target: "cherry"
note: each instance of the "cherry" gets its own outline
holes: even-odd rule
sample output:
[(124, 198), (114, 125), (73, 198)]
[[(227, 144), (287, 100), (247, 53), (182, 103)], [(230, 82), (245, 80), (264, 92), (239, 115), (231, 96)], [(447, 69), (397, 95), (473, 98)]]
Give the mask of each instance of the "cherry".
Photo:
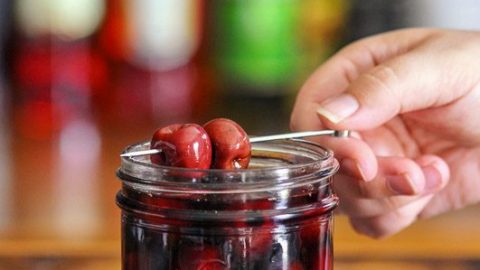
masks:
[(177, 167), (189, 168), (206, 169), (210, 168), (212, 157), (212, 148), (210, 140), (206, 132), (200, 125), (194, 124), (173, 124), (156, 130), (151, 140), (151, 149), (160, 149), (162, 153), (151, 155), (151, 161), (156, 164)]
[(251, 145), (245, 131), (234, 121), (224, 118), (218, 118), (210, 121), (204, 125), (204, 129), (208, 134), (212, 143), (213, 151), (213, 155), (212, 168), (221, 169), (234, 169), (247, 168), (250, 160), (251, 152)]
[(300, 262), (296, 261), (292, 263), (289, 267), (290, 270), (304, 270), (304, 268), (302, 264)]

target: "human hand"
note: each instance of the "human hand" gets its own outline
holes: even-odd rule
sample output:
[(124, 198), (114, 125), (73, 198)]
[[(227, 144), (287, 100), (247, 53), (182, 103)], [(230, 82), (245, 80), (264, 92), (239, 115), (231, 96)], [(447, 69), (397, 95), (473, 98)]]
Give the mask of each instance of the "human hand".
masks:
[(334, 187), (341, 201), (339, 211), (348, 215), (352, 225), (358, 232), (377, 238), (389, 236), (401, 230), (420, 218), (425, 218), (480, 202), (480, 33), (429, 29), (406, 29), (373, 36), (356, 42), (344, 48), (318, 68), (305, 83), (298, 95), (291, 117), (291, 130), (345, 129), (354, 130), (354, 138), (343, 139), (333, 138), (318, 138), (319, 143), (333, 149), (342, 167), (334, 181)]

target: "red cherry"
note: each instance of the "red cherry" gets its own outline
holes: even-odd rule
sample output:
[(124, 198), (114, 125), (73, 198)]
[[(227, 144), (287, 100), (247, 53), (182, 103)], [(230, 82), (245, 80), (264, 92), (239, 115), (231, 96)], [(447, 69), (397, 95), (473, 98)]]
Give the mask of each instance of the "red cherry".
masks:
[(301, 227), (300, 231), (300, 235), (303, 245), (307, 246), (310, 248), (317, 247), (321, 242), (320, 238), (322, 237), (322, 225), (320, 224), (309, 224), (311, 225), (306, 225)]
[(208, 135), (202, 127), (196, 124), (174, 124), (156, 130), (151, 141), (151, 149), (160, 149), (162, 153), (151, 155), (151, 161), (156, 164), (170, 166), (188, 168), (208, 169), (210, 167), (212, 158), (212, 147)]
[(247, 168), (251, 155), (251, 145), (245, 131), (235, 122), (231, 120), (223, 118), (218, 118), (205, 123), (204, 128), (208, 134), (212, 143), (213, 151), (213, 155), (212, 168), (221, 169), (234, 169)]
[(263, 225), (262, 227), (254, 231), (250, 238), (250, 252), (254, 253), (253, 254), (253, 255), (262, 256), (272, 247), (273, 241), (272, 233), (271, 232), (266, 230), (267, 229), (273, 230), (273, 227), (269, 227), (268, 225)]
[(292, 270), (304, 270), (304, 268), (302, 264), (300, 262), (296, 261), (297, 262), (293, 262), (290, 266), (289, 269)]

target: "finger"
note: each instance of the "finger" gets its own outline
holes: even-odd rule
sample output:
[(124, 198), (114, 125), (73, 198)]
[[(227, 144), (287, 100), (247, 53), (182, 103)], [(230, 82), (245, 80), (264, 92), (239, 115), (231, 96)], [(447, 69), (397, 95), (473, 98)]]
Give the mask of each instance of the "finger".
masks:
[(383, 238), (394, 234), (411, 225), (417, 218), (418, 214), (432, 198), (432, 195), (431, 195), (420, 198), (414, 202), (413, 202), (386, 214), (373, 217), (363, 218), (350, 218), (351, 225), (356, 231), (374, 238)]
[(368, 196), (359, 195), (358, 188), (351, 188), (352, 184), (357, 180), (347, 176), (341, 175), (335, 177), (334, 188), (336, 193), (340, 199), (339, 206), (337, 210), (338, 213), (347, 215), (353, 218), (363, 218), (376, 216), (391, 212), (418, 199), (419, 196), (395, 195), (385, 196), (385, 193), (391, 192), (383, 186), (377, 187), (371, 187)]
[[(474, 70), (478, 63), (473, 60), (466, 59), (462, 54), (454, 52), (438, 57), (429, 52), (414, 50), (386, 61), (365, 72), (356, 79), (340, 94), (322, 101), (317, 110), (318, 115), (328, 128), (362, 130), (371, 129), (379, 126), (391, 119), (396, 115), (431, 108), (437, 108), (459, 100), (476, 86), (479, 79), (477, 74), (470, 74), (469, 70)], [(461, 67), (467, 71), (459, 72), (451, 68), (437, 68), (441, 67), (448, 67), (453, 61), (456, 67)]]
[(377, 174), (377, 161), (375, 156), (370, 147), (364, 141), (354, 138), (349, 138), (319, 137), (319, 138), (313, 140), (325, 147), (332, 150), (335, 154), (335, 158), (339, 160), (341, 172), (365, 181), (371, 181)]
[(340, 51), (332, 57), (316, 70), (305, 83), (299, 93), (291, 116), (291, 126), (292, 130), (312, 130), (324, 128), (317, 115), (317, 111), (321, 104), (326, 98), (336, 96), (345, 90), (351, 82), (357, 79), (359, 75), (381, 63), (386, 61), (391, 58), (409, 51), (431, 35), (437, 32), (432, 30), (420, 29), (413, 30), (401, 30), (366, 38), (351, 44)]
[[(393, 157), (378, 157), (378, 173), (372, 181), (366, 182), (341, 174), (334, 178), (334, 190), (339, 197), (341, 202), (339, 208), (341, 212), (353, 217), (368, 217), (375, 216), (390, 212), (395, 210), (418, 199), (424, 187), (424, 178), (422, 170), (415, 162), (407, 158)], [(393, 184), (388, 182), (393, 181)]]
[(445, 160), (438, 156), (434, 155), (424, 155), (416, 158), (415, 160), (418, 165), (421, 166), (425, 181), (425, 186), (422, 194), (428, 194), (440, 191), (447, 185), (450, 179), (450, 171), (449, 166)]
[[(445, 162), (437, 156), (427, 155), (421, 157), (414, 161), (404, 158), (379, 158), (379, 173), (374, 180), (366, 183), (341, 174), (335, 177), (334, 184), (335, 191), (340, 198), (340, 211), (352, 217), (369, 217), (381, 215), (395, 210), (413, 202), (423, 197), (439, 191), (445, 186), (448, 181), (448, 168)], [(388, 175), (393, 175), (394, 185), (400, 185), (400, 191), (392, 188), (392, 184), (387, 182), (393, 179)], [(421, 184), (411, 183), (418, 180)], [(397, 175), (401, 175), (401, 179), (397, 179)], [(403, 175), (408, 175), (408, 177), (403, 177)]]
[[(378, 165), (378, 170), (377, 174), (373, 180), (367, 182), (347, 177), (340, 177), (334, 181), (334, 185), (335, 189), (340, 196), (352, 198), (382, 198), (399, 195), (418, 195), (423, 191), (425, 184), (425, 179), (421, 167), (411, 159), (399, 157), (377, 157)], [(339, 172), (344, 172), (343, 167)]]

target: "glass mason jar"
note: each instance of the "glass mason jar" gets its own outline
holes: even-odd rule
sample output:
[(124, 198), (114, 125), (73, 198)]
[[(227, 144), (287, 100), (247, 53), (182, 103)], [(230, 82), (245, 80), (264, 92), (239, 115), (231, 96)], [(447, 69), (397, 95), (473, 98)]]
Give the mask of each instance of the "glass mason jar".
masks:
[[(122, 264), (124, 270), (137, 269), (189, 269), (207, 270), (226, 269), (293, 269), (297, 270), (332, 269), (332, 212), (339, 200), (332, 190), (331, 181), (339, 166), (332, 152), (316, 144), (300, 140), (287, 140), (252, 144), (252, 159), (248, 169), (232, 170), (202, 170), (168, 167), (151, 164), (148, 156), (122, 158), (122, 163), (117, 173), (122, 182), (122, 188), (117, 195), (117, 202), (122, 211)], [(123, 152), (128, 152), (148, 149), (148, 143), (131, 145)]]

